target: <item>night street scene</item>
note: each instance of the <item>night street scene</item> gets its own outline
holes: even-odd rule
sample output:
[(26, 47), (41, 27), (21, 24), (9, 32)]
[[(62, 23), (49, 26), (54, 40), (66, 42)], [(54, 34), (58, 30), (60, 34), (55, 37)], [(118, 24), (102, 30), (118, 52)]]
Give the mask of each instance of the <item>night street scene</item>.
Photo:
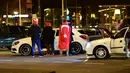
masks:
[(130, 0), (0, 0), (0, 73), (130, 73), (130, 33)]

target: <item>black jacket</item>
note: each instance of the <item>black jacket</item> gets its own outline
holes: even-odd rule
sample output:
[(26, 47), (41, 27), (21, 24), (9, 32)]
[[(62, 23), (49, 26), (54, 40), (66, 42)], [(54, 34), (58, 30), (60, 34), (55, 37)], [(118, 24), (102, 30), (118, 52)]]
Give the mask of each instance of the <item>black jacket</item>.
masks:
[(74, 41), (73, 40), (73, 36), (72, 29), (72, 24), (71, 21), (68, 25), (70, 26), (71, 30), (70, 38), (70, 42)]
[(40, 40), (41, 29), (40, 28), (38, 25), (31, 25), (30, 29), (31, 35), (32, 40)]
[(43, 38), (43, 42), (46, 44), (53, 44), (54, 42), (54, 32), (51, 26), (47, 26), (43, 28), (42, 36)]
[(128, 18), (127, 18), (123, 20), (123, 24), (120, 25), (120, 27), (121, 29), (127, 27), (129, 27), (129, 29), (126, 35), (126, 38), (130, 38), (130, 22), (129, 24), (130, 19)]

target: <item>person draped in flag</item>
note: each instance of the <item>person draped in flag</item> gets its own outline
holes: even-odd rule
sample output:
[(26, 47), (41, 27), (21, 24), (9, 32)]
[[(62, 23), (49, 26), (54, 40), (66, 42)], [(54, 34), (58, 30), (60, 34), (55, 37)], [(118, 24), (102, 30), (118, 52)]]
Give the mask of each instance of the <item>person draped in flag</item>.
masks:
[(69, 53), (69, 49), (70, 39), (71, 29), (66, 20), (64, 20), (63, 19), (62, 24), (59, 29), (59, 42), (58, 47), (60, 50), (60, 55), (62, 55), (62, 52), (65, 51), (66, 51), (66, 54), (68, 57)]

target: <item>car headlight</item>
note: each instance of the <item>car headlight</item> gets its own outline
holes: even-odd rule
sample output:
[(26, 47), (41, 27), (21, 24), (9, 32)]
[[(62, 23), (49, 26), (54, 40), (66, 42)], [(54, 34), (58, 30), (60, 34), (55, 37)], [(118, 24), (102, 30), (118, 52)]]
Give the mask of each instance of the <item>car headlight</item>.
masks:
[(19, 41), (15, 41), (13, 44), (13, 46), (19, 44)]

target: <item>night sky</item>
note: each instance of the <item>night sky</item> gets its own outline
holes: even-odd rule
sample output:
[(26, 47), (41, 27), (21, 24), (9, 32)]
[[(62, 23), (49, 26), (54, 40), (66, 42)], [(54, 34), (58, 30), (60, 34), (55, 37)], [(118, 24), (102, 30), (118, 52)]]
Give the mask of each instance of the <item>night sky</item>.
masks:
[[(102, 4), (130, 4), (130, 0), (77, 0), (77, 5), (83, 5), (81, 4), (89, 5)], [(44, 4), (44, 6), (48, 6), (52, 7), (53, 6), (57, 7), (61, 7), (61, 1), (63, 0), (42, 0), (42, 4)], [(19, 4), (18, 3), (19, 0), (8, 0), (10, 5), (8, 6), (11, 7), (15, 7)], [(67, 5), (70, 6), (75, 6), (76, 4), (76, 0), (64, 0), (67, 1)], [(7, 0), (0, 0), (0, 7), (2, 7), (5, 3)], [(23, 1), (25, 0), (20, 0), (22, 1)]]
[[(102, 4), (100, 5), (105, 4), (109, 4), (107, 5), (116, 4), (129, 4), (130, 6), (130, 0), (77, 0), (77, 2), (76, 4), (76, 0), (64, 0), (67, 1), (67, 6), (71, 6), (70, 7), (78, 5), (78, 6), (85, 5), (95, 5)], [(61, 8), (61, 1), (63, 0), (41, 0), (42, 4), (41, 2), (42, 6), (44, 6), (46, 8), (47, 7), (48, 8), (49, 7), (54, 8), (54, 7), (58, 8), (56, 7)], [(18, 8), (18, 2), (19, 0), (8, 0), (9, 2), (9, 8), (16, 9), (14, 8)], [(3, 8), (5, 8), (5, 5), (7, 0), (0, 0), (0, 9)], [(22, 2), (22, 6), (24, 6), (25, 1), (23, 0), (21, 0)]]

